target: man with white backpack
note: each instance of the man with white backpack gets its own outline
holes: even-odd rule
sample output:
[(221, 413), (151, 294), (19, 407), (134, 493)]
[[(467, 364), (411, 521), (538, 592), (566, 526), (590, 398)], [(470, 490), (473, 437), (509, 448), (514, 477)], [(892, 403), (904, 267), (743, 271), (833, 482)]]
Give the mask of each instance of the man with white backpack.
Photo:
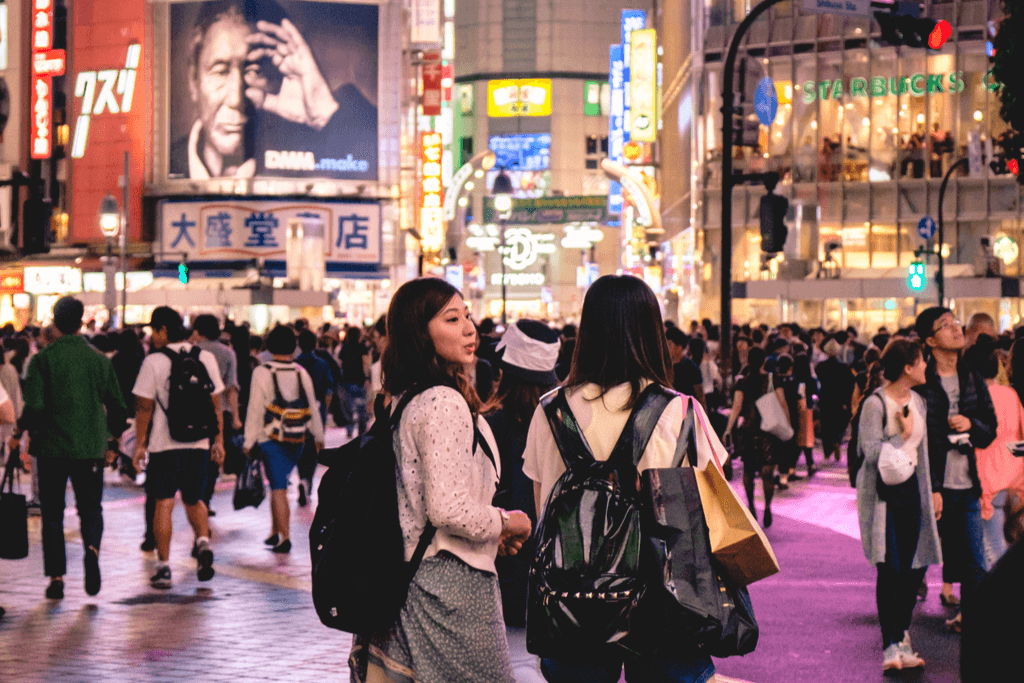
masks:
[(267, 349), (272, 355), (272, 360), (254, 369), (246, 418), (243, 450), (249, 458), (254, 456), (253, 447), (257, 446), (258, 456), (262, 459), (271, 490), (272, 533), (264, 542), (276, 553), (288, 553), (292, 549), (289, 536), (290, 512), (287, 496), (288, 480), (300, 457), (307, 431), (312, 434), (318, 452), (324, 446), (324, 428), (312, 380), (306, 370), (293, 360), (297, 337), (291, 328), (279, 325), (270, 332), (267, 339)]

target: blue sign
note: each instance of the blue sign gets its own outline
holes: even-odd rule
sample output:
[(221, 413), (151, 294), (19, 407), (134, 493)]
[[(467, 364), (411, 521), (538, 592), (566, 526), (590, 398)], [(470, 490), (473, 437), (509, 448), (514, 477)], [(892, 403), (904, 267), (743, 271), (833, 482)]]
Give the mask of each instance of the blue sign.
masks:
[(929, 216), (925, 216), (918, 222), (918, 233), (922, 238), (927, 240), (932, 238), (935, 234), (937, 230), (937, 225), (935, 220)]
[(763, 125), (770, 126), (774, 121), (776, 117), (779, 103), (777, 91), (775, 85), (770, 77), (765, 76), (759, 83), (755, 91), (754, 100), (754, 107), (758, 118)]
[[(623, 45), (610, 45), (610, 74), (609, 81), (611, 92), (611, 97), (609, 123), (609, 145), (608, 156), (611, 161), (622, 164), (623, 160), (623, 153), (625, 126), (625, 100), (624, 61)], [(622, 211), (623, 198), (620, 184), (612, 181), (609, 188), (608, 213), (614, 216), (620, 215)]]
[(621, 23), (622, 45), (630, 45), (630, 33), (635, 30), (643, 30), (646, 25), (646, 12), (643, 10), (622, 10), (621, 15)]
[(551, 137), (549, 133), (535, 134), (496, 135), (489, 138), (489, 147), (496, 155), (495, 167), (508, 170), (531, 171), (538, 171), (547, 170), (550, 166), (550, 157)]

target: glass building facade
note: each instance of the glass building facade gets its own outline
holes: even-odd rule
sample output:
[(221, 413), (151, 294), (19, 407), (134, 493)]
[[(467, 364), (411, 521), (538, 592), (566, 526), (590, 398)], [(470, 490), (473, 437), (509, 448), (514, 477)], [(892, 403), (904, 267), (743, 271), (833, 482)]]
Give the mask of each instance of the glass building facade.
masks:
[[(740, 50), (736, 76), (736, 100), (743, 107), (742, 144), (734, 147), (734, 173), (778, 172), (782, 180), (776, 192), (790, 199), (789, 239), (783, 256), (767, 262), (760, 251), (759, 200), (765, 191), (761, 185), (736, 188), (733, 195), (733, 280), (747, 282), (746, 297), (738, 297), (733, 310), (737, 320), (796, 320), (804, 324), (854, 324), (868, 328), (899, 323), (934, 301), (916, 300), (906, 284), (906, 270), (918, 250), (939, 248), (918, 235), (918, 222), (925, 216), (938, 217), (941, 179), (957, 160), (967, 157), (969, 168), (954, 172), (943, 202), (947, 295), (964, 315), (983, 309), (1010, 325), (1020, 322), (1019, 278), (1024, 274), (1024, 254), (1015, 248), (1024, 238), (1019, 185), (1013, 175), (995, 173), (987, 163), (999, 154), (998, 137), (1005, 131), (987, 49), (1000, 14), (998, 0), (923, 2), (927, 17), (949, 20), (954, 33), (940, 51), (882, 44), (878, 22), (868, 17), (847, 17), (807, 12), (799, 0), (786, 0), (769, 9), (751, 28)], [(694, 100), (692, 225), (703, 235), (705, 311), (717, 308), (718, 252), (721, 236), (722, 70), (734, 28), (756, 3), (751, 0), (700, 0), (694, 3), (695, 66), (700, 65)], [(766, 75), (775, 83), (779, 111), (770, 126), (760, 125), (754, 112), (755, 88)], [(860, 283), (843, 289), (861, 296), (828, 298), (832, 289), (813, 285), (824, 278)], [(990, 275), (989, 288), (957, 282)], [(1018, 279), (1016, 288), (1002, 283), (1009, 278)]]

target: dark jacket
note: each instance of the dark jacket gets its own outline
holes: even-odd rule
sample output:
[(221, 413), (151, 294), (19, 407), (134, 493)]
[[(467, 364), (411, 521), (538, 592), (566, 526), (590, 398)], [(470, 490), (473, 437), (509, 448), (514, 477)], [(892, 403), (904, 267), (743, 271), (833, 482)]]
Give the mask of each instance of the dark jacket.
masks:
[[(984, 379), (977, 373), (968, 368), (961, 358), (957, 367), (960, 384), (959, 414), (971, 419), (971, 427), (969, 431), (971, 447), (966, 450), (969, 463), (969, 473), (973, 485), (971, 491), (976, 496), (981, 497), (981, 486), (978, 473), (975, 449), (988, 447), (995, 438), (997, 421), (991, 397)], [(933, 492), (942, 492), (946, 466), (947, 454), (951, 447), (949, 440), (950, 430), (948, 423), (949, 400), (938, 376), (934, 358), (929, 363), (926, 373), (926, 383), (914, 388), (924, 398), (927, 408), (927, 428), (928, 448)]]

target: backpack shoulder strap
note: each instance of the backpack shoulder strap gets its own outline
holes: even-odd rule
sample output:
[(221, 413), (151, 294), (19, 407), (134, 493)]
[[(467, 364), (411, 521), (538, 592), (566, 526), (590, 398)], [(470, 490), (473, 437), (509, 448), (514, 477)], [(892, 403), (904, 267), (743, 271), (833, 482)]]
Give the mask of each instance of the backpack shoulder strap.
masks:
[(639, 396), (611, 454), (609, 460), (617, 458), (624, 464), (627, 460), (635, 467), (641, 460), (655, 428), (668, 404), (680, 394), (652, 382)]
[(567, 469), (578, 462), (584, 460), (584, 455), (593, 462), (594, 458), (591, 449), (578, 422), (572, 412), (567, 401), (564, 388), (561, 387), (542, 398), (541, 402), (553, 434), (556, 445)]

